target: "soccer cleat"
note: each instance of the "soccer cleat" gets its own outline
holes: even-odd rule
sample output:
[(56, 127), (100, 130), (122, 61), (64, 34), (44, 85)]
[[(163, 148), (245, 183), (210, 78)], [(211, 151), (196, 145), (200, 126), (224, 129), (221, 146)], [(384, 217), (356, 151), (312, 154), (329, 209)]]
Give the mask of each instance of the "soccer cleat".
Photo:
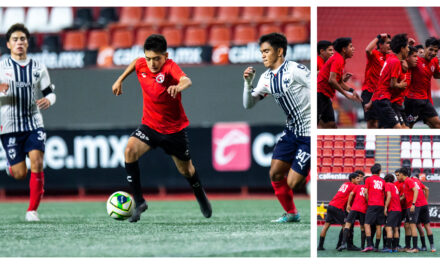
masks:
[(346, 243), (342, 243), (337, 249), (339, 251), (344, 251), (342, 250), (347, 249), (347, 244)]
[(145, 200), (143, 202), (138, 205), (136, 205), (135, 210), (133, 213), (133, 215), (127, 220), (130, 222), (136, 222), (140, 220), (140, 217), (142, 213), (148, 209), (148, 206)]
[(359, 251), (362, 249), (358, 247), (353, 244), (354, 245), (349, 245), (347, 248), (348, 251)]
[(426, 245), (425, 247), (423, 247), (419, 250), (422, 251), (427, 251)]
[(367, 252), (372, 251), (375, 249), (371, 246), (368, 246), (361, 251), (362, 252)]
[(317, 250), (319, 251), (323, 251), (326, 249), (324, 247), (320, 246), (318, 246)]
[(39, 219), (37, 211), (27, 211), (25, 217), (26, 221), (31, 222), (40, 221), (40, 219)]
[(431, 246), (431, 252), (436, 252), (436, 250), (433, 244)]
[(385, 247), (385, 248), (382, 249), (381, 252), (388, 253), (392, 253), (393, 251), (394, 250)]
[(193, 186), (193, 191), (196, 198), (199, 204), (201, 212), (205, 218), (210, 218), (212, 214), (212, 208), (210, 203), (203, 188), (199, 183), (198, 186)]
[(284, 213), (281, 217), (275, 220), (271, 220), (271, 222), (276, 223), (281, 223), (296, 222), (300, 222), (301, 218), (299, 213), (294, 214)]
[(405, 252), (412, 253), (418, 253), (419, 251), (419, 249), (417, 248), (411, 248), (413, 249), (409, 249), (409, 250)]

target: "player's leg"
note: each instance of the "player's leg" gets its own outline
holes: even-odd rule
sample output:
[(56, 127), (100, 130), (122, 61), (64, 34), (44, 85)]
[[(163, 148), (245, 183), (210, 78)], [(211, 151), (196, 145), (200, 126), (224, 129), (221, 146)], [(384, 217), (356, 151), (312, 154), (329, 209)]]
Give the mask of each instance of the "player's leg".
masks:
[(421, 246), (420, 250), (422, 251), (426, 251), (427, 249), (426, 250), (426, 245), (425, 234), (423, 229), (422, 222), (421, 224), (420, 222), (416, 224), (417, 228), (420, 238), (421, 242)]
[(399, 239), (400, 239), (399, 235), (400, 225), (400, 220), (398, 223), (398, 226), (394, 227), (393, 233), (392, 248), (393, 252), (397, 252), (398, 251)]
[(27, 174), (28, 170), (25, 161), (21, 161), (23, 162), (20, 162), (11, 166), (8, 166), (7, 170), (9, 171), (9, 175), (18, 180), (22, 180), (26, 179)]
[(318, 107), (318, 117), (317, 119), (321, 128), (337, 128), (335, 120), (334, 110), (333, 108), (331, 99), (321, 93), (317, 93)]
[(411, 230), (409, 220), (406, 220), (405, 224), (404, 222), (405, 236), (405, 247), (404, 249), (405, 251), (410, 250), (411, 246)]
[(430, 222), (429, 209), (428, 205), (426, 205), (421, 207), (419, 218), (419, 222), (424, 225), (428, 239), (430, 244), (431, 252), (436, 252), (435, 245), (434, 247), (434, 242), (433, 233), (430, 226)]
[(30, 193), (30, 199), (29, 206), (27, 210), (26, 219), (28, 221), (39, 221), (38, 215), (36, 212), (40, 203), (42, 197), (44, 193), (44, 181), (43, 162), (44, 152), (37, 150), (33, 150), (28, 153), (31, 165), (31, 174), (29, 183)]
[(337, 250), (340, 251), (347, 249), (347, 242), (349, 239), (350, 233), (350, 229), (356, 218), (356, 214), (355, 211), (350, 211), (350, 212), (347, 217), (345, 224), (343, 227), (343, 233), (342, 240), (340, 246), (337, 247)]
[(198, 173), (193, 165), (192, 160), (182, 160), (172, 154), (172, 158), (175, 164), (177, 169), (181, 175), (183, 175), (190, 185), (199, 204), (202, 214), (207, 218), (211, 217), (212, 213), (212, 208), (201, 183), (199, 177)]
[(6, 174), (18, 180), (24, 180), (27, 175), (27, 167), (25, 162), (26, 154), (23, 149), (24, 139), (26, 138), (17, 133), (10, 133), (8, 134), (4, 134), (0, 136), (1, 142), (4, 150), (6, 154), (7, 162), (7, 166), (6, 170)]
[(318, 246), (318, 250), (324, 250), (326, 249), (322, 246), (324, 246), (324, 242), (325, 240), (326, 234), (331, 225), (331, 223), (329, 222), (325, 222), (325, 223), (322, 230), (321, 229), (320, 236), (320, 240)]

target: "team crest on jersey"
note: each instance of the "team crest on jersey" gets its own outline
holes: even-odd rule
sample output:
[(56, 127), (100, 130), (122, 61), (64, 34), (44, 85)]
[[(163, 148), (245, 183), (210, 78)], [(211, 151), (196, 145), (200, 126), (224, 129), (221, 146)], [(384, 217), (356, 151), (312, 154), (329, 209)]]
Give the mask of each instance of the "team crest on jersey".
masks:
[(40, 77), (40, 73), (36, 71), (36, 72), (33, 73), (34, 77), (34, 78), (38, 79)]
[(10, 158), (11, 159), (13, 159), (11, 160), (15, 159), (16, 155), (16, 150), (14, 149), (10, 149), (8, 150), (8, 154)]
[(156, 82), (159, 83), (163, 83), (165, 79), (165, 78), (164, 74), (160, 73), (156, 78)]
[(141, 73), (141, 74), (143, 78), (146, 78), (147, 76), (148, 75), (144, 72)]
[(435, 68), (433, 64), (431, 67), (431, 71), (434, 72)]
[(287, 78), (283, 80), (284, 85), (287, 86), (290, 82), (291, 81), (290, 78)]

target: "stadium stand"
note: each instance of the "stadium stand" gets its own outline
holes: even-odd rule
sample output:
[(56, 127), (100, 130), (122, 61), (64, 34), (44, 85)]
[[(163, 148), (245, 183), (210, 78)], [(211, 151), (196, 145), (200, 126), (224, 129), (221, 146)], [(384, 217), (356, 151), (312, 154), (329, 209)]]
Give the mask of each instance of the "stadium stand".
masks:
[(25, 9), (22, 7), (9, 7), (11, 8), (6, 8), (3, 14), (3, 19), (1, 22), (0, 33), (6, 33), (6, 32), (10, 26), (16, 23), (24, 23), (25, 21)]
[(83, 50), (86, 46), (86, 32), (84, 31), (78, 30), (80, 31), (70, 31), (66, 32), (63, 44), (63, 49), (67, 51), (79, 50)]
[(27, 11), (25, 23), (29, 29), (30, 33), (41, 32), (45, 32), (48, 25), (49, 15), (48, 8), (44, 7), (30, 7)]
[(70, 28), (73, 27), (74, 21), (74, 16), (72, 8), (68, 7), (53, 7), (50, 12), (49, 18), (49, 22), (47, 30), (47, 32), (58, 32), (66, 28)]

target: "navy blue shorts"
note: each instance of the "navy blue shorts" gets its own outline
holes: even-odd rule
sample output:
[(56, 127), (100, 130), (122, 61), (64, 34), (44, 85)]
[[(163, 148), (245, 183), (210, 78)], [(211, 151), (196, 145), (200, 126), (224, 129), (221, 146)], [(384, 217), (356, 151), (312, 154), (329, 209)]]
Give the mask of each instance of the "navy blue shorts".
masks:
[(43, 128), (39, 128), (32, 131), (20, 132), (4, 134), (0, 136), (2, 143), (4, 149), (10, 166), (14, 165), (25, 160), (26, 156), (30, 151), (35, 150), (45, 151), (46, 132)]
[(283, 134), (278, 141), (273, 151), (272, 159), (282, 160), (286, 162), (291, 163), (291, 168), (296, 172), (306, 177), (310, 170), (310, 137), (306, 136), (296, 136), (291, 130), (285, 129)]

